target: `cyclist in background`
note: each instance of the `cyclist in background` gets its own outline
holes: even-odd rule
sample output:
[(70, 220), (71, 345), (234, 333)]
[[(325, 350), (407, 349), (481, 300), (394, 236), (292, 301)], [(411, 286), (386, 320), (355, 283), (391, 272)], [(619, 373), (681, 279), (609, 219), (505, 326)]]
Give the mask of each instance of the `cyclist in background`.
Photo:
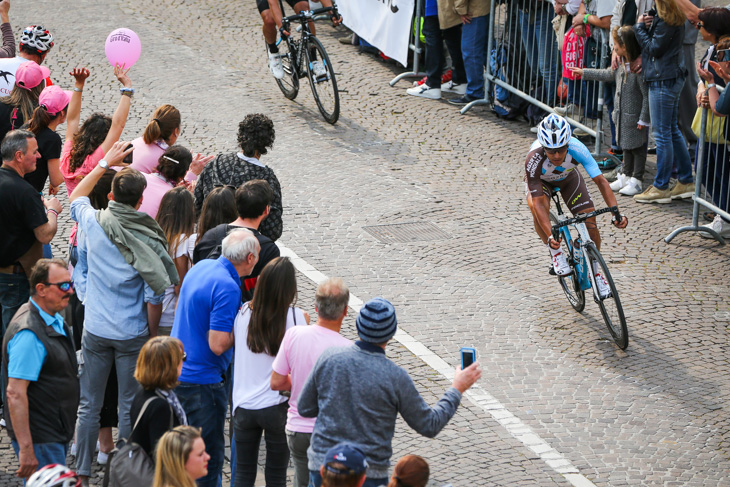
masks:
[[(550, 251), (554, 272), (561, 276), (569, 274), (571, 269), (562, 250), (560, 239), (556, 241), (552, 235), (552, 225), (549, 218), (550, 198), (553, 188), (559, 188), (563, 200), (573, 215), (594, 211), (595, 207), (583, 178), (577, 168), (582, 165), (592, 180), (596, 183), (608, 207), (617, 207), (617, 201), (607, 181), (586, 146), (575, 138), (571, 138), (571, 129), (566, 119), (551, 113), (538, 126), (538, 138), (531, 146), (525, 162), (525, 186), (528, 205), (533, 216), (535, 230)], [(585, 221), (590, 236), (600, 251), (601, 241), (594, 216)], [(610, 288), (598, 269), (593, 269), (600, 296), (605, 297), (610, 294)], [(617, 211), (614, 214), (613, 224), (619, 228), (625, 228), (629, 221)]]
[[(280, 53), (277, 44), (277, 27), (284, 38), (291, 34), (283, 28), (282, 22), (283, 16), (280, 0), (256, 0), (258, 9), (263, 21), (263, 25), (262, 30), (268, 47), (269, 57), (269, 67), (274, 77), (281, 80), (284, 76), (284, 71)], [(293, 8), (296, 14), (311, 9), (308, 0), (286, 0), (289, 6)], [(312, 62), (312, 70), (316, 77), (325, 76), (327, 71), (321, 61), (317, 60)], [(329, 13), (334, 26), (339, 25), (343, 21), (336, 8)], [(333, 7), (332, 0), (321, 0), (322, 7)], [(309, 22), (309, 27), (312, 34), (316, 35), (314, 22)]]

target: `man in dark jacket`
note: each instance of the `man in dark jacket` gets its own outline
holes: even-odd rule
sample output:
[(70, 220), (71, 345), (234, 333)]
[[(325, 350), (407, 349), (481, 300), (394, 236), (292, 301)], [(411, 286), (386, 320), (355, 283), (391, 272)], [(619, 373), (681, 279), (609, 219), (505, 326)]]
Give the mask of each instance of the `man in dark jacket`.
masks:
[(11, 322), (3, 341), (2, 375), (7, 386), (7, 397), (4, 415), (9, 435), (20, 464), (16, 476), (26, 479), (38, 469), (53, 463), (65, 465), (68, 443), (73, 437), (79, 398), (79, 384), (77, 376), (77, 363), (70, 329), (59, 313), (66, 308), (73, 290), (73, 284), (66, 263), (60, 259), (41, 259), (33, 268), (30, 276), (31, 298), (19, 310)]

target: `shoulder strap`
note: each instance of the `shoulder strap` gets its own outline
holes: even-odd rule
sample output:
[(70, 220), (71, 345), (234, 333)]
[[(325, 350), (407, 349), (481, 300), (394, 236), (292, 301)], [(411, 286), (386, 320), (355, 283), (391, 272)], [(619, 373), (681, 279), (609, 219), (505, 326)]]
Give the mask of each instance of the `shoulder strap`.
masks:
[(14, 108), (12, 112), (11, 119), (11, 130), (14, 130), (15, 128), (15, 122), (16, 124), (18, 108)]
[(131, 437), (140, 421), (144, 414), (150, 403), (156, 399), (160, 397), (156, 395), (155, 396), (148, 398), (145, 402), (136, 420), (131, 433), (130, 432), (130, 437)]
[(291, 307), (292, 313), (293, 318), (294, 326), (297, 326), (296, 317), (296, 312), (294, 307)]

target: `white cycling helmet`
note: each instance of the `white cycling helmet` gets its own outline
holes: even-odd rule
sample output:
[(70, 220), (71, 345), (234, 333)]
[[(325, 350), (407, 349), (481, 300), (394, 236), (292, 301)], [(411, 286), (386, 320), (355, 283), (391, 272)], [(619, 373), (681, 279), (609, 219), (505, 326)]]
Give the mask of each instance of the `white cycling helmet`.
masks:
[(40, 54), (46, 52), (52, 48), (54, 44), (53, 41), (53, 37), (51, 33), (41, 25), (30, 25), (24, 29), (21, 35), (20, 42), (20, 47), (28, 46), (35, 50)]
[(541, 121), (538, 126), (538, 139), (540, 143), (544, 148), (553, 149), (559, 148), (567, 145), (571, 137), (571, 129), (566, 119), (556, 114), (550, 114)]
[(79, 478), (73, 471), (62, 465), (56, 464), (49, 464), (40, 469), (31, 476), (26, 483), (26, 487), (81, 487), (81, 482)]

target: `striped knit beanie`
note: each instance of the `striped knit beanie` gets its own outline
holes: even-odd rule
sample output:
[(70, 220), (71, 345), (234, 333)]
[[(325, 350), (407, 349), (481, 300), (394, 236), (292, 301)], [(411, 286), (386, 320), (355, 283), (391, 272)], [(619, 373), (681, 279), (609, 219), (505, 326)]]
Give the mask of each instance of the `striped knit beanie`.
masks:
[(397, 321), (393, 305), (388, 301), (381, 297), (376, 297), (364, 304), (360, 311), (356, 320), (356, 325), (359, 336), (363, 341), (378, 344), (386, 342), (394, 336), (397, 328)]

